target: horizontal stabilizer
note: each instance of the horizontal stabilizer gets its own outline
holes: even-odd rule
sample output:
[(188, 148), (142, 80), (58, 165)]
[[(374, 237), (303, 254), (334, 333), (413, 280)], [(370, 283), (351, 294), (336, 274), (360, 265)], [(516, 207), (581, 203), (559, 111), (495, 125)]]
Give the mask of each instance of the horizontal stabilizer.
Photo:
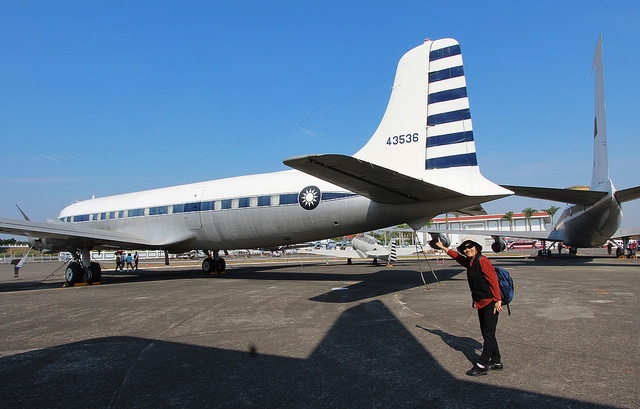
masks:
[(386, 259), (390, 255), (390, 251), (386, 249), (379, 249), (375, 250), (370, 250), (366, 252), (366, 255), (370, 258), (382, 258)]
[(563, 241), (564, 237), (556, 230), (548, 231), (511, 231), (485, 230), (467, 229), (463, 230), (449, 229), (431, 229), (429, 228), (425, 230), (427, 233), (442, 234), (446, 235), (451, 234), (458, 234), (464, 237), (477, 235), (479, 236), (504, 237), (526, 239), (532, 239), (556, 242), (554, 241)]
[(501, 185), (501, 186), (514, 192), (515, 196), (520, 196), (559, 202), (577, 204), (586, 206), (595, 204), (597, 202), (607, 195), (607, 193), (602, 191), (577, 190), (569, 189), (549, 188), (533, 187), (519, 186)]
[(484, 208), (480, 205), (473, 205), (475, 206), (471, 206), (464, 208), (463, 208), (453, 211), (447, 213), (452, 214), (457, 217), (461, 215), (478, 216), (482, 215), (486, 215), (488, 214)]
[(640, 198), (640, 186), (635, 187), (621, 190), (615, 192), (615, 198), (619, 203), (623, 203), (628, 201), (635, 200)]
[(442, 200), (462, 196), (460, 193), (413, 178), (392, 170), (350, 156), (334, 154), (317, 155), (299, 156), (286, 159), (282, 162), (291, 167), (339, 186), (359, 194), (379, 203), (402, 204)]

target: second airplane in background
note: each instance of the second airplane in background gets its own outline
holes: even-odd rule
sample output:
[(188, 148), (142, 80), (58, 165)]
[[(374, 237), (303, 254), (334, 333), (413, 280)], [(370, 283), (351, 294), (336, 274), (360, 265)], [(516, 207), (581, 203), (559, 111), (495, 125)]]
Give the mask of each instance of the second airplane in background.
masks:
[(386, 261), (388, 265), (392, 265), (396, 260), (398, 256), (402, 256), (414, 254), (418, 251), (414, 248), (404, 247), (398, 247), (393, 239), (388, 246), (381, 245), (373, 236), (366, 234), (355, 236), (351, 241), (351, 245), (345, 248), (336, 246), (334, 249), (325, 248), (325, 249), (320, 248), (300, 249), (298, 252), (319, 255), (329, 257), (347, 259), (349, 264), (354, 259), (372, 259), (375, 265), (379, 259)]
[(536, 232), (481, 230), (427, 230), (434, 239), (448, 233), (493, 236), (494, 242), (491, 247), (494, 252), (505, 251), (506, 245), (501, 237), (526, 238), (563, 243), (574, 254), (578, 248), (602, 247), (610, 238), (621, 238), (627, 241), (630, 236), (640, 235), (640, 228), (620, 228), (623, 216), (621, 203), (640, 198), (640, 186), (620, 190), (616, 190), (609, 175), (604, 91), (603, 57), (602, 50), (602, 35), (597, 41), (592, 68), (595, 72), (594, 154), (590, 190), (565, 189), (503, 185), (503, 187), (512, 191), (518, 196), (568, 203), (551, 232), (540, 231)]

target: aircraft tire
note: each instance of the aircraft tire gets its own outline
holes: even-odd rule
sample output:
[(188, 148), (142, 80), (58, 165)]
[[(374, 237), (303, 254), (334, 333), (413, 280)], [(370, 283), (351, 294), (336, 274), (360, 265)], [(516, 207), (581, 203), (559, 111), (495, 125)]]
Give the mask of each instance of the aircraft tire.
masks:
[(214, 264), (215, 264), (213, 259), (209, 257), (208, 257), (204, 259), (202, 263), (202, 269), (205, 274), (208, 274), (214, 271)]
[(87, 281), (90, 283), (96, 282), (100, 282), (101, 278), (101, 268), (99, 263), (95, 262), (91, 262), (90, 267), (91, 272), (91, 276), (90, 278), (88, 277)]
[(75, 261), (71, 261), (67, 266), (65, 273), (65, 278), (66, 282), (70, 285), (81, 282), (84, 274), (83, 268), (79, 263)]
[(224, 272), (226, 269), (226, 263), (224, 259), (223, 258), (219, 258), (217, 265), (215, 266), (216, 268), (216, 272), (219, 273)]

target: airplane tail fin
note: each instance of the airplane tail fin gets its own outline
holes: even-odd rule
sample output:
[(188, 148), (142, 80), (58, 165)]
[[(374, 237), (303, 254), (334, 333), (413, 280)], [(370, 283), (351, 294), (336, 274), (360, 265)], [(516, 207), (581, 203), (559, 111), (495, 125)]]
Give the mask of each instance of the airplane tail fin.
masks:
[(355, 158), (373, 163), (415, 178), (469, 195), (506, 194), (511, 193), (483, 178), (479, 171), (461, 50), (459, 43), (453, 39), (441, 39), (433, 41), (428, 40), (405, 54), (399, 62), (391, 96), (383, 118), (374, 134), (364, 147), (355, 154)]
[(388, 261), (389, 264), (393, 264), (396, 262), (397, 258), (397, 245), (394, 239), (391, 243), (390, 248), (390, 252), (389, 256)]
[(377, 129), (367, 143), (352, 156), (338, 155), (308, 155), (289, 158), (283, 162), (287, 165), (353, 191), (377, 202), (390, 203), (442, 202), (440, 207), (434, 206), (431, 210), (441, 212), (458, 208), (471, 209), (474, 205), (510, 195), (512, 192), (484, 178), (479, 170), (460, 46), (455, 39), (429, 40), (407, 52), (399, 61), (391, 95), (384, 115)]
[(592, 73), (595, 69), (595, 100), (594, 123), (594, 156), (591, 186), (591, 190), (606, 190), (609, 184), (609, 175), (607, 145), (606, 120), (605, 109), (604, 86), (603, 59), (602, 46), (602, 34), (597, 40), (592, 68)]

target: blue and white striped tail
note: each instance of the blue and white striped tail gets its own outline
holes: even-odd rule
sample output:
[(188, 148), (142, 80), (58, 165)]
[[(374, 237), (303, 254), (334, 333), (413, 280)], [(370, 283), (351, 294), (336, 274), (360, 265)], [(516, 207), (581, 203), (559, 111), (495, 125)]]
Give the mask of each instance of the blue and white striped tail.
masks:
[(460, 46), (456, 39), (448, 39), (428, 40), (404, 54), (398, 64), (392, 92), (384, 115), (378, 127), (370, 139), (353, 157), (407, 176), (469, 196), (490, 198), (512, 193), (481, 176), (478, 164), (462, 57)]
[(429, 53), (427, 119), (425, 169), (437, 169), (468, 166), (477, 166), (476, 152), (462, 57), (460, 46), (454, 39), (444, 39), (432, 41)]

